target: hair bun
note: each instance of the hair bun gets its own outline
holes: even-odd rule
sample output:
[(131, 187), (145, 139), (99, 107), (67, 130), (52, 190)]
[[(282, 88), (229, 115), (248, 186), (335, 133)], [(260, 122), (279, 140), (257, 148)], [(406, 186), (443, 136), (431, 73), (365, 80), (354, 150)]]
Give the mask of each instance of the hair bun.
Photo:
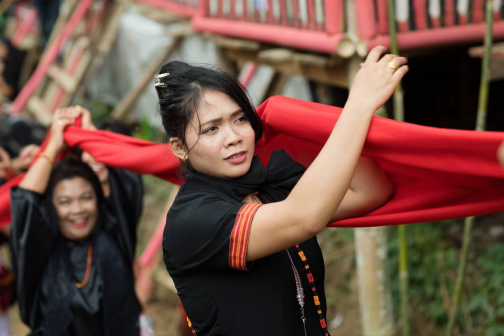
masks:
[(165, 73), (169, 73), (171, 77), (172, 76), (178, 76), (183, 74), (189, 71), (192, 67), (188, 64), (184, 62), (178, 61), (172, 61), (167, 63), (161, 68), (160, 73), (160, 74)]

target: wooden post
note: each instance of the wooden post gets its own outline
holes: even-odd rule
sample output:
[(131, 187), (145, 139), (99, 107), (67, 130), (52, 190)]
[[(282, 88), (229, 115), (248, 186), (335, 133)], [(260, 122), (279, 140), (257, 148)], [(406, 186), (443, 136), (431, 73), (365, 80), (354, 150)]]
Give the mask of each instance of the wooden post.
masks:
[(387, 336), (394, 335), (394, 330), (393, 309), (389, 283), (385, 273), (385, 269), (387, 257), (387, 227), (378, 227), (374, 228), (362, 228), (354, 230), (355, 235), (359, 294), (363, 335), (368, 336)]
[[(367, 336), (388, 336), (394, 334), (394, 323), (392, 301), (390, 287), (385, 275), (385, 269), (387, 254), (387, 227), (380, 227), (378, 228), (358, 228), (354, 230), (355, 238), (355, 250), (357, 262), (357, 270), (362, 329), (362, 335)], [(355, 5), (353, 0), (346, 0), (349, 36), (357, 36), (357, 30)], [(348, 79), (350, 88), (355, 76), (359, 69), (363, 59), (356, 54), (348, 61)]]

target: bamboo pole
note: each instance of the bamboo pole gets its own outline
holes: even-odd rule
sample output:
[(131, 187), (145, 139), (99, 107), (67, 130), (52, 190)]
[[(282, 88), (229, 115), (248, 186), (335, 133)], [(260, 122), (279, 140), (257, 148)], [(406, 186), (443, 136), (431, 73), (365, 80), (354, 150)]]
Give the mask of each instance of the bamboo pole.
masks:
[[(410, 336), (409, 315), (408, 283), (409, 277), (407, 263), (406, 227), (407, 226), (402, 225), (398, 227), (399, 251), (399, 269), (401, 317), (402, 331), (403, 336)], [(399, 51), (397, 40), (397, 32), (395, 18), (395, 9), (394, 0), (388, 0), (388, 15), (391, 53), (398, 55)], [(393, 95), (394, 119), (400, 121), (404, 121), (404, 104), (402, 86), (400, 82)]]
[[(482, 65), (482, 71), (480, 85), (478, 109), (477, 115), (476, 126), (476, 131), (484, 131), (486, 127), (486, 120), (490, 80), (490, 69), (492, 49), (493, 31), (493, 0), (486, 0), (486, 30), (484, 46), (484, 55)], [(462, 288), (466, 271), (467, 262), (472, 233), (472, 228), (476, 217), (469, 217), (465, 219), (463, 243), (454, 291), (451, 302), (448, 325), (447, 326), (445, 336), (451, 336), (452, 334), (460, 300), (460, 295)]]

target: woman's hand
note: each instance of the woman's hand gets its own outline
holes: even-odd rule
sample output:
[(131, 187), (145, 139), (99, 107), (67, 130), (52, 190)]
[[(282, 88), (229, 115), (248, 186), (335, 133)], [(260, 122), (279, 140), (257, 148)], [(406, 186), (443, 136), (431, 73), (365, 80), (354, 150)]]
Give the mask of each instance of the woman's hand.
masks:
[[(361, 64), (361, 68), (357, 73), (354, 79), (347, 104), (354, 106), (358, 106), (367, 111), (368, 110), (374, 112), (380, 108), (391, 96), (401, 80), (408, 71), (407, 58), (389, 54), (381, 57), (386, 48), (382, 46), (378, 46), (371, 50), (365, 62)], [(390, 62), (394, 62), (397, 67), (395, 70), (389, 66)]]
[(65, 109), (57, 109), (53, 115), (51, 127), (51, 133), (49, 141), (47, 146), (44, 152), (49, 155), (54, 159), (60, 152), (66, 148), (66, 144), (63, 137), (64, 129), (69, 125), (73, 125), (76, 119), (79, 115), (79, 111), (76, 109), (69, 108)]
[(93, 123), (90, 111), (80, 106), (76, 106), (75, 108), (77, 109), (82, 117), (82, 129), (91, 130), (97, 130), (97, 129)]
[(18, 157), (12, 160), (12, 163), (16, 170), (20, 172), (25, 171), (27, 170), (29, 166), (35, 158), (36, 154), (39, 152), (40, 148), (38, 145), (32, 144), (23, 148), (20, 153)]
[(15, 168), (9, 154), (1, 147), (0, 148), (0, 179), (10, 180), (12, 178), (18, 175), (18, 173)]

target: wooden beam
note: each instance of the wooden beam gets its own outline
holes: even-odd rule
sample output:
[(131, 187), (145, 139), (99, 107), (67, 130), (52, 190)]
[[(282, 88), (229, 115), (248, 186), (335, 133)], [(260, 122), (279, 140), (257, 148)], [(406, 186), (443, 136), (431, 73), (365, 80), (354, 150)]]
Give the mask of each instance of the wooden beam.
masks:
[(264, 51), (262, 51), (263, 59), (259, 58), (259, 53), (254, 51), (239, 50), (231, 48), (226, 48), (224, 52), (227, 58), (233, 61), (250, 61), (258, 64), (270, 66), (277, 72), (289, 75), (300, 75), (319, 83), (338, 86), (339, 87), (348, 88), (348, 79), (346, 66), (347, 62), (343, 60), (339, 61), (329, 61), (327, 66), (311, 65), (302, 64), (296, 56), (296, 52), (290, 61), (286, 56), (284, 62), (277, 62), (270, 58), (266, 60), (264, 58)]
[[(493, 45), (491, 52), (492, 52), (491, 66), (490, 75), (490, 79), (493, 81), (500, 80), (504, 79), (504, 43), (497, 43)], [(468, 52), (471, 57), (476, 58), (483, 58), (484, 52), (484, 46), (474, 47), (470, 48)]]
[(51, 118), (52, 114), (50, 113), (49, 108), (44, 102), (43, 100), (36, 96), (33, 96), (29, 98), (26, 106), (28, 110), (36, 119), (41, 125), (45, 126), (49, 126), (51, 123)]
[(249, 51), (256, 51), (261, 48), (261, 44), (257, 41), (238, 39), (234, 38), (230, 38), (222, 36), (211, 36), (215, 41), (218, 46), (224, 48), (229, 48), (238, 50)]
[(286, 85), (290, 76), (286, 74), (279, 73), (275, 73), (271, 79), (269, 83), (268, 87), (260, 101), (264, 101), (270, 97), (277, 95), (282, 95)]
[(53, 64), (48, 68), (47, 73), (48, 77), (52, 79), (61, 87), (66, 91), (68, 92), (72, 92), (75, 90), (76, 86), (75, 80), (72, 77), (72, 75), (69, 75), (65, 70), (58, 66)]
[(153, 76), (156, 74), (164, 63), (169, 57), (179, 46), (184, 37), (180, 36), (175, 38), (170, 46), (162, 53), (158, 57), (147, 69), (138, 83), (131, 89), (129, 91), (119, 103), (116, 107), (112, 113), (112, 117), (119, 119), (123, 118), (144, 90), (149, 83), (153, 84), (154, 80)]

